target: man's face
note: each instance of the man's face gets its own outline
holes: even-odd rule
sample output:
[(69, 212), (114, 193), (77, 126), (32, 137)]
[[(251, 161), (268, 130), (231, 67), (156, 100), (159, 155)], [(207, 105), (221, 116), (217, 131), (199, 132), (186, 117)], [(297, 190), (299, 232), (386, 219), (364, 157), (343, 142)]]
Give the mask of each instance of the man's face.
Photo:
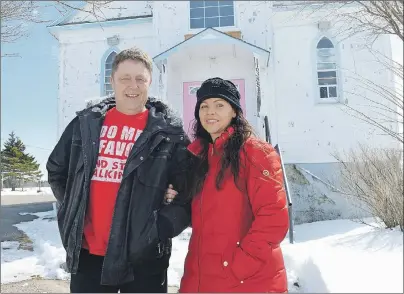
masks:
[(151, 82), (151, 74), (144, 64), (140, 61), (128, 59), (120, 63), (111, 78), (111, 84), (114, 90), (117, 110), (126, 114), (137, 114), (143, 110), (148, 98), (148, 92)]

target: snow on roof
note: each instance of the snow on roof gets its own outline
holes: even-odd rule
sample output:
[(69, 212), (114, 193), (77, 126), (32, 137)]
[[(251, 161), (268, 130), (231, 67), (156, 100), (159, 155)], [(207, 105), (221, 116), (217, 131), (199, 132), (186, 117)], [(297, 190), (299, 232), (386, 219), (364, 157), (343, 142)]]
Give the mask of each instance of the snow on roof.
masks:
[(294, 6), (309, 5), (318, 4), (322, 4), (329, 3), (329, 0), (318, 1), (314, 0), (309, 0), (311, 1), (306, 0), (304, 1), (274, 1), (273, 4), (274, 7)]
[(57, 26), (71, 24), (87, 23), (92, 22), (111, 20), (140, 17), (145, 16), (152, 16), (152, 8), (151, 1), (112, 1), (102, 6), (94, 6), (90, 3), (77, 10), (72, 10), (70, 14), (64, 19), (53, 25)]

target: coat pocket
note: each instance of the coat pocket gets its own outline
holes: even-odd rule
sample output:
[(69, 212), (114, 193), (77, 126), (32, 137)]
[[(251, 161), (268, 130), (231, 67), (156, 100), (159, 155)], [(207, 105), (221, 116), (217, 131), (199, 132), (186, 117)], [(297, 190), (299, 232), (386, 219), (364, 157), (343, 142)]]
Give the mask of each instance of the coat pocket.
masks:
[(165, 190), (168, 186), (167, 182), (168, 176), (167, 177), (168, 157), (166, 156), (164, 157), (148, 157), (146, 161), (137, 169), (137, 176), (140, 183), (147, 187), (155, 188), (161, 190)]
[[(228, 268), (227, 272), (232, 275), (232, 276), (239, 284), (243, 284), (252, 280), (259, 278), (260, 273), (263, 268), (266, 265), (267, 261), (261, 261), (256, 259), (252, 256), (248, 255), (248, 253), (244, 252), (241, 247), (237, 244), (238, 245), (233, 245), (228, 248), (223, 256), (224, 263), (226, 262), (228, 263), (227, 268)], [(268, 251), (268, 259), (271, 253), (272, 252)]]
[(235, 250), (237, 249), (236, 245), (232, 245), (234, 246), (228, 246), (225, 250), (221, 257), (221, 264), (225, 273), (228, 282), (232, 287), (236, 287), (240, 285), (240, 282), (234, 274), (232, 270), (232, 267), (234, 259)]
[(75, 170), (75, 174), (77, 174), (80, 170), (84, 168), (84, 162), (83, 157), (80, 153), (78, 160)]
[(225, 270), (222, 265), (222, 261), (221, 254), (217, 253), (206, 253), (200, 260), (200, 266), (202, 270), (204, 275), (211, 277), (215, 279), (223, 279), (227, 278)]
[(235, 290), (239, 285), (240, 287), (240, 282), (236, 279), (231, 270), (230, 263), (222, 257), (226, 254), (216, 253), (208, 253), (203, 256), (200, 261), (201, 263), (200, 267), (202, 271), (203, 276), (215, 286), (215, 291), (220, 292), (231, 292)]
[(143, 228), (140, 232), (136, 241), (133, 245), (129, 247), (129, 259), (132, 264), (138, 264), (143, 262), (149, 259), (156, 257), (158, 242), (159, 244), (157, 225), (158, 210), (154, 210), (146, 222)]

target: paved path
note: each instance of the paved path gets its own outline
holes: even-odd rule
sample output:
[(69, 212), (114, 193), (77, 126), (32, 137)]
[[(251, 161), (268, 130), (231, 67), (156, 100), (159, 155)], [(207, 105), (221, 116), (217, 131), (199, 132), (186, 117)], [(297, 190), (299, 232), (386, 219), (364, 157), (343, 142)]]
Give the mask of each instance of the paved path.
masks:
[(46, 280), (35, 279), (15, 283), (3, 284), (1, 286), (1, 293), (69, 293), (69, 286), (68, 281), (56, 280)]
[(1, 198), (1, 206), (10, 205), (20, 204), (41, 203), (48, 202), (52, 202), (56, 201), (54, 196), (52, 195), (43, 195), (33, 194), (31, 195), (2, 195)]
[(18, 213), (32, 213), (48, 211), (53, 209), (52, 205), (54, 197), (51, 195), (14, 195), (10, 196), (1, 196), (0, 220), (1, 224), (0, 229), (0, 241), (18, 241), (24, 234), (13, 225), (21, 222), (32, 221), (38, 217), (31, 215), (21, 215)]
[[(1, 285), (1, 293), (69, 293), (69, 281), (57, 280), (48, 280), (35, 279), (15, 283), (5, 284)], [(179, 290), (175, 287), (169, 287), (168, 293), (177, 293)]]
[[(13, 225), (21, 222), (34, 220), (38, 217), (31, 215), (21, 215), (18, 213), (32, 213), (48, 211), (53, 209), (52, 204), (55, 200), (52, 195), (12, 195), (8, 196), (1, 196), (0, 220), (1, 224), (0, 229), (0, 237), (1, 241), (18, 241), (24, 234)], [(1, 285), (1, 293), (69, 293), (69, 281), (56, 280), (33, 279), (14, 283), (4, 284)], [(177, 293), (178, 289), (175, 287), (169, 287), (168, 293)]]

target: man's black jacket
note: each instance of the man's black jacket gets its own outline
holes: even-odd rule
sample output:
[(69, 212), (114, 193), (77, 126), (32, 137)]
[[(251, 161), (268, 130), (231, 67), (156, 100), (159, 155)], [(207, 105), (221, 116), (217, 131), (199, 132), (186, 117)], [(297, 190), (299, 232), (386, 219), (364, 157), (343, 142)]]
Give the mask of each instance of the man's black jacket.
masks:
[[(103, 266), (101, 283), (107, 285), (116, 285), (132, 281), (135, 274), (139, 271), (152, 274), (164, 271), (167, 267), (171, 253), (171, 239), (181, 233), (190, 223), (190, 205), (183, 200), (186, 183), (186, 175), (189, 161), (187, 147), (189, 141), (183, 130), (181, 120), (163, 103), (153, 98), (149, 98), (146, 107), (150, 110), (146, 127), (135, 143), (127, 159), (117, 197), (108, 247)], [(96, 164), (98, 154), (101, 128), (107, 111), (115, 106), (115, 98), (108, 98), (96, 105), (79, 112), (66, 128), (51, 154), (47, 163), (48, 181), (60, 206), (58, 212), (58, 224), (63, 245), (66, 250), (66, 261), (68, 269), (71, 273), (77, 273), (80, 252), (82, 245), (85, 213), (88, 204), (90, 183)], [(165, 190), (171, 182), (179, 193), (172, 204), (164, 205)]]

